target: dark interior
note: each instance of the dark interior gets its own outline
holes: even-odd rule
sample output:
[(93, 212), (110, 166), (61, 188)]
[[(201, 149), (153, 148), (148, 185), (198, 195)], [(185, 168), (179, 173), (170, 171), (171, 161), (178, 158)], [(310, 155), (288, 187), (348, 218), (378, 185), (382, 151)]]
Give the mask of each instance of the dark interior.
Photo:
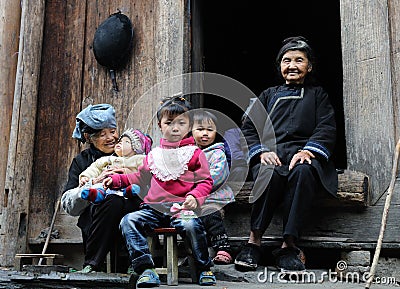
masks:
[[(196, 1), (203, 3), (196, 8), (201, 19), (201, 29), (193, 29), (194, 33), (201, 33), (202, 53), (202, 71), (217, 73), (233, 78), (247, 86), (257, 97), (265, 88), (282, 83), (275, 65), (275, 58), (283, 40), (288, 37), (301, 35), (307, 38), (314, 50), (317, 60), (315, 69), (318, 82), (327, 90), (336, 112), (338, 133), (335, 160), (336, 168), (347, 168), (346, 155), (343, 108), (341, 34), (339, 1), (322, 1), (318, 0), (295, 1)], [(225, 99), (214, 96), (204, 98), (204, 107), (215, 109), (231, 116), (234, 121), (239, 124), (243, 111)]]

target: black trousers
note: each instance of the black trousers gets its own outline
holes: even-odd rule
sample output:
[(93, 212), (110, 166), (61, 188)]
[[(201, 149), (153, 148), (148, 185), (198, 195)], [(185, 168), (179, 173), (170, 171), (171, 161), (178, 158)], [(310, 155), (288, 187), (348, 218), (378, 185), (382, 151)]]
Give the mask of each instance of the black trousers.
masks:
[[(283, 236), (291, 235), (297, 239), (299, 236), (306, 220), (310, 213), (313, 200), (320, 185), (319, 179), (315, 170), (310, 164), (297, 164), (289, 173), (286, 177), (279, 174), (274, 169), (270, 181), (262, 195), (255, 201), (252, 207), (251, 218), (251, 231), (259, 230), (263, 235), (269, 225), (276, 209), (282, 205), (283, 209)], [(258, 169), (255, 165), (253, 172), (253, 176), (257, 174)]]
[[(120, 196), (114, 195), (110, 195), (102, 203), (95, 205), (91, 205), (90, 209), (86, 215), (89, 220), (82, 221), (80, 227), (82, 231), (82, 235), (84, 240), (85, 256), (84, 266), (91, 265), (98, 268), (103, 264), (107, 254), (112, 249), (113, 249), (116, 242), (120, 242), (122, 237), (119, 227), (120, 222), (123, 216), (138, 209), (141, 199), (126, 199)], [(84, 216), (81, 214), (80, 219)]]
[(212, 213), (202, 215), (200, 218), (202, 221), (206, 230), (207, 236), (213, 248), (216, 252), (222, 250), (231, 253), (231, 248), (230, 244), (224, 224), (223, 218), (222, 214), (220, 210), (215, 210), (210, 212)]

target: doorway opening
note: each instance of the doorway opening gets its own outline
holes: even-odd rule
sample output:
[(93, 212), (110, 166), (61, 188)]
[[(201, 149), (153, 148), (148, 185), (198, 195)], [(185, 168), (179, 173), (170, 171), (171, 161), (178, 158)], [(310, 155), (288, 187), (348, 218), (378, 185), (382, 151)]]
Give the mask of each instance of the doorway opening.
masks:
[[(335, 110), (337, 125), (337, 143), (334, 158), (337, 168), (345, 169), (347, 166), (343, 106), (343, 78), (341, 44), (340, 1), (327, 1), (313, 0), (301, 2), (290, 0), (286, 1), (192, 1), (198, 3), (193, 11), (193, 21), (197, 24), (193, 28), (193, 34), (202, 34), (194, 39), (202, 47), (193, 54), (197, 59), (197, 63), (202, 63), (196, 69), (206, 72), (218, 73), (232, 78), (245, 85), (257, 96), (265, 89), (270, 86), (281, 84), (275, 64), (275, 58), (281, 45), (282, 40), (288, 37), (301, 35), (308, 39), (316, 55), (316, 76), (319, 84), (323, 86), (328, 93)], [(243, 111), (230, 102), (217, 96), (204, 97), (202, 107), (220, 111), (232, 117), (235, 123), (239, 124)]]

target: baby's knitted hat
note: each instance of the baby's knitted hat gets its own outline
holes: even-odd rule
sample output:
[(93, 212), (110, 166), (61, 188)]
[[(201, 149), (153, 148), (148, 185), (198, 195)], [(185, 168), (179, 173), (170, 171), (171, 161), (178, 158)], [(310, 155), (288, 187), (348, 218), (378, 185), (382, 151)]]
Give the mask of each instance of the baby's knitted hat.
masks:
[(152, 144), (153, 144), (152, 138), (148, 135), (139, 130), (131, 128), (130, 128), (123, 132), (122, 134), (119, 139), (119, 140), (123, 137), (125, 136), (129, 138), (131, 142), (132, 148), (137, 154), (146, 154), (146, 155), (150, 152)]

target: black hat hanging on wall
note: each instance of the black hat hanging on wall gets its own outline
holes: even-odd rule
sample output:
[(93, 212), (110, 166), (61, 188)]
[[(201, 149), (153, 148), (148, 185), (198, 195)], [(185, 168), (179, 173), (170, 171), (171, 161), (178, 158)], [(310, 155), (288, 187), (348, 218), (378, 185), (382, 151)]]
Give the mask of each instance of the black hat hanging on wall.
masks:
[(94, 34), (93, 47), (94, 54), (96, 59), (99, 64), (106, 67), (109, 71), (113, 86), (114, 91), (118, 91), (118, 88), (116, 80), (116, 71), (124, 68), (129, 60), (132, 53), (133, 45), (134, 32), (131, 21), (128, 17), (120, 12), (118, 12), (110, 15), (106, 20), (101, 23)]

